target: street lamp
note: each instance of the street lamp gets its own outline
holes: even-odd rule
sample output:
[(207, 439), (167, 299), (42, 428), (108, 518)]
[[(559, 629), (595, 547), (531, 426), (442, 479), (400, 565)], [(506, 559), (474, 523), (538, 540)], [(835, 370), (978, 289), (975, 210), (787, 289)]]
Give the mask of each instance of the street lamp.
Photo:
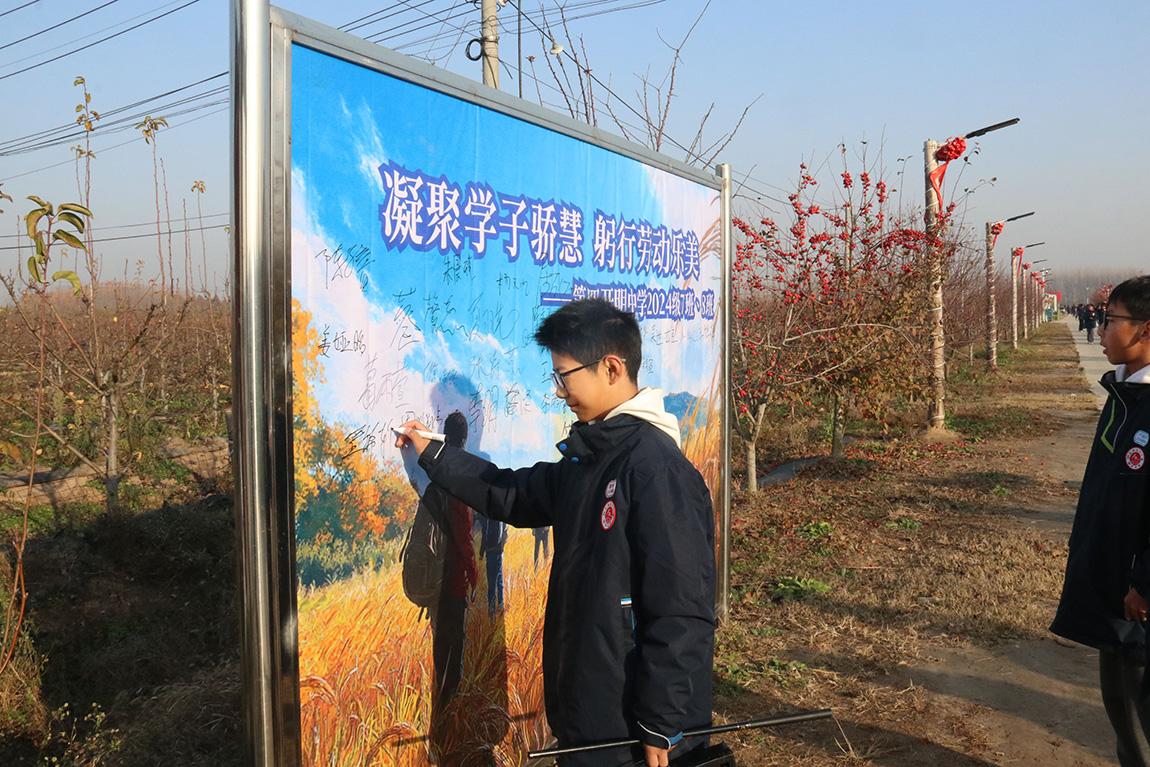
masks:
[[(1044, 295), (1042, 274), (1043, 270), (1031, 270), (1029, 274), (1028, 286), (1030, 295), (1029, 313), (1024, 316), (1024, 339), (1028, 325), (1032, 330), (1037, 330), (1038, 326), (1042, 322), (1044, 305)], [(1030, 262), (1030, 268), (1047, 261), (1047, 259), (1040, 259)]]
[[(1039, 269), (1039, 275), (1041, 294), (1043, 305), (1043, 321), (1046, 321), (1045, 311), (1048, 298), (1053, 299), (1056, 292), (1052, 291), (1047, 288), (1049, 281), (1048, 275), (1054, 270), (1050, 268)], [(1058, 317), (1060, 313), (1060, 302), (1054, 302), (1050, 315), (1051, 319)]]
[[(1043, 241), (1012, 249), (1011, 273), (1012, 291), (1012, 348), (1018, 349), (1018, 282), (1023, 268), (1022, 255), (1026, 249), (1044, 245)], [(1023, 331), (1024, 339), (1028, 337), (1026, 326), (1025, 311), (1025, 293), (1023, 299), (1023, 311), (1024, 319)]]
[(1003, 231), (1005, 223), (1014, 221), (1034, 215), (1033, 211), (1008, 218), (1002, 221), (986, 223), (986, 268), (987, 290), (987, 346), (988, 370), (993, 371), (997, 369), (997, 325), (996, 302), (995, 247), (997, 236)]
[[(928, 411), (928, 429), (943, 429), (945, 421), (945, 339), (943, 325), (943, 278), (942, 249), (938, 246), (941, 206), (941, 183), (947, 164), (965, 151), (965, 140), (975, 138), (1020, 122), (1018, 117), (967, 133), (947, 142), (942, 149), (947, 150), (940, 156), (940, 148), (937, 142), (929, 139), (924, 143), (926, 200), (924, 221), (931, 261), (930, 309), (931, 321), (931, 400)], [(940, 158), (944, 165), (938, 165)]]

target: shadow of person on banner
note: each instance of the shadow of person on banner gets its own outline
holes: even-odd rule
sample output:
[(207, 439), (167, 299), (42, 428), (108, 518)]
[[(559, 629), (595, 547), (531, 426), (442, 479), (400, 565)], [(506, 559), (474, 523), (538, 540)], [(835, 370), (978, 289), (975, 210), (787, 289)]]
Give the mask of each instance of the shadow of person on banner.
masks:
[[(508, 657), (503, 562), (503, 548), (507, 538), (506, 526), (476, 514), (452, 499), (474, 520), (473, 527), (455, 537), (456, 556), (464, 562), (469, 553), (474, 567), (477, 538), (484, 567), (478, 568), (478, 585), (468, 591), (468, 598), (489, 609), (461, 609), (457, 600), (448, 596), (444, 625), (456, 625), (462, 630), (461, 659), (448, 649), (455, 640), (450, 628), (437, 633), (434, 642), (442, 645), (437, 655), (448, 665), (460, 663), (458, 678), (447, 668), (441, 678), (437, 659), (437, 695), (432, 704), (431, 753), (441, 767), (494, 763), (494, 753), (510, 730)], [(436, 422), (442, 423), (448, 444), (456, 443), (461, 432), (468, 452), (489, 460), (490, 456), (481, 448), (485, 424), (485, 402), (473, 380), (454, 372), (442, 378), (431, 388), (430, 399)], [(461, 551), (463, 544), (472, 547), (468, 553)], [(446, 588), (445, 593), (460, 591)], [(456, 510), (457, 519), (464, 517)]]

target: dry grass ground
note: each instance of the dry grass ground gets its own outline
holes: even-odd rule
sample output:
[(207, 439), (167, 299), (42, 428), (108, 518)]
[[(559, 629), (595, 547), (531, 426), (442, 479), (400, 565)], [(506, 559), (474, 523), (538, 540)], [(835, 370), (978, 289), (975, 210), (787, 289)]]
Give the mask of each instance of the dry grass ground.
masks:
[(1072, 505), (1076, 490), (1026, 460), (1030, 440), (1054, 435), (1094, 407), (1063, 325), (1053, 325), (1017, 354), (1008, 354), (999, 373), (989, 377), (964, 370), (952, 377), (948, 427), (959, 436), (953, 443), (926, 444), (909, 437), (853, 441), (842, 461), (817, 463), (792, 483), (767, 487), (755, 497), (741, 496), (733, 507), (732, 619), (720, 630), (716, 657), (717, 717), (731, 721), (798, 709), (833, 708), (836, 720), (754, 733), (732, 740), (743, 765), (976, 765), (1001, 763), (979, 707), (908, 683), (906, 669), (942, 648), (989, 647), (1045, 637), (1061, 585), (1065, 556), (1064, 541), (1019, 519), (1019, 509)]

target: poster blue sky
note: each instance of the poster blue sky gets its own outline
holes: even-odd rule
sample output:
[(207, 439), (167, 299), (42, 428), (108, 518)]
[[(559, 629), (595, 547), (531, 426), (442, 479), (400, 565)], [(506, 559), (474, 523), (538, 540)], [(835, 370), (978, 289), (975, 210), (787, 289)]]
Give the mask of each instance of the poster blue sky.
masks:
[(400, 459), (390, 428), (414, 416), (438, 429), (447, 414), (458, 408), (470, 421), (469, 448), (514, 467), (554, 457), (554, 445), (572, 419), (549, 383), (550, 360), (531, 339), (539, 320), (572, 296), (602, 295), (638, 314), (645, 337), (640, 385), (659, 386), (679, 404), (708, 394), (720, 362), (721, 276), (717, 241), (719, 201), (716, 189), (519, 119), (296, 45), (292, 52), (292, 295), (309, 311), (320, 334), (325, 378), (315, 392), (326, 421), (342, 423), (363, 448), (384, 460)]

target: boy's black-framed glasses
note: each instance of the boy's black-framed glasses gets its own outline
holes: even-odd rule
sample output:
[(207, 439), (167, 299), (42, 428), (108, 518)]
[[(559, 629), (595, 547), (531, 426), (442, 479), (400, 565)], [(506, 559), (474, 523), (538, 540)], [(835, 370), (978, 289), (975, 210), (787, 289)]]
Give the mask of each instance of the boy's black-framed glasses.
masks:
[(1127, 315), (1123, 315), (1107, 313), (1102, 320), (1102, 326), (1107, 327), (1111, 319), (1123, 319), (1131, 321), (1135, 323), (1140, 323), (1150, 321), (1150, 320), (1137, 318)]
[[(597, 365), (601, 362), (606, 359), (606, 355), (593, 362), (562, 372), (552, 370), (551, 375), (551, 379), (557, 389), (566, 391), (565, 377), (581, 370)], [(620, 358), (622, 362), (626, 362), (626, 358)]]

